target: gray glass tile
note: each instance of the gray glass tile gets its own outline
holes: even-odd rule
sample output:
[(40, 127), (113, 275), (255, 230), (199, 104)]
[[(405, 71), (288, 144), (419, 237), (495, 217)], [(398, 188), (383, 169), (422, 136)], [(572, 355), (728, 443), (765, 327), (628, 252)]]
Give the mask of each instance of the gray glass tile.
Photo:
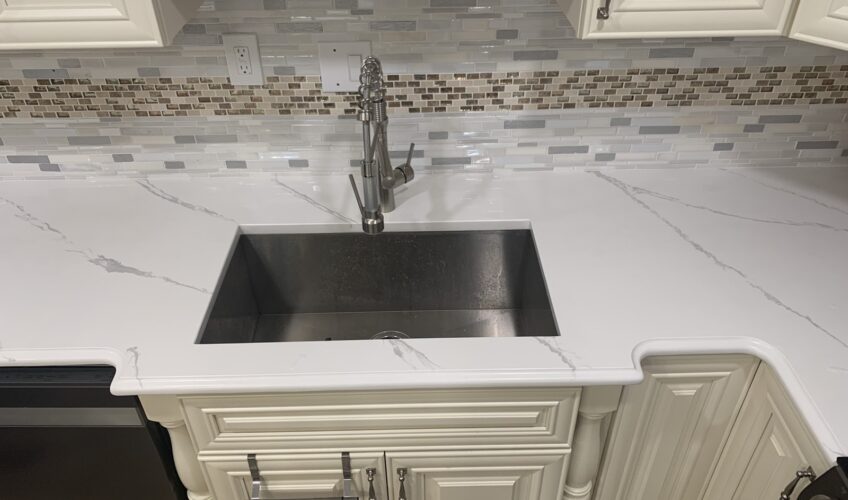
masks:
[(579, 154), (588, 153), (589, 149), (589, 146), (550, 146), (548, 149), (548, 154)]
[(371, 21), (368, 28), (372, 31), (416, 31), (416, 21)]
[(548, 60), (555, 60), (558, 56), (558, 50), (524, 50), (522, 51), (517, 51), (513, 53), (513, 59), (517, 61)]
[(68, 141), (69, 145), (84, 146), (88, 146), (107, 145), (111, 144), (111, 138), (107, 136), (72, 136), (68, 137)]
[(279, 33), (318, 33), (323, 32), (323, 25), (319, 22), (292, 22), (288, 23), (276, 23), (276, 31)]
[(639, 126), (639, 135), (662, 134), (676, 134), (680, 133), (680, 126)]
[(518, 38), (518, 29), (497, 29), (496, 32), (496, 39), (501, 40), (512, 40)]
[(695, 48), (651, 48), (649, 51), (649, 58), (689, 58), (694, 56), (694, 52)]
[(504, 129), (526, 129), (545, 128), (546, 124), (545, 120), (506, 120), (504, 123)]
[(116, 162), (133, 162), (134, 158), (132, 154), (112, 154), (113, 161)]
[(800, 115), (764, 115), (759, 118), (758, 122), (761, 124), (779, 124), (796, 123), (800, 123), (802, 116)]
[(810, 149), (836, 149), (838, 146), (838, 141), (798, 141), (796, 147), (797, 150)]
[(37, 163), (42, 164), (50, 163), (49, 157), (45, 155), (7, 155), (7, 161), (10, 163)]

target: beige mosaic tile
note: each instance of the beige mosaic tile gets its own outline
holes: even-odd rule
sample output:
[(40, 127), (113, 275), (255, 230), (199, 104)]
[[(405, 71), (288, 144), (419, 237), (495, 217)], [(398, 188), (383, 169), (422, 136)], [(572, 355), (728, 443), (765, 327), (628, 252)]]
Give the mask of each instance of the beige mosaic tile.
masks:
[[(392, 114), (552, 110), (580, 108), (637, 108), (730, 105), (748, 106), (755, 105), (838, 104), (848, 103), (848, 65), (830, 66), (641, 69), (387, 75), (387, 101)], [(91, 79), (36, 79), (0, 80), (0, 112), (4, 118), (65, 118), (253, 115), (335, 116), (356, 114), (356, 93), (324, 93), (318, 76), (271, 76), (263, 86), (232, 86), (226, 77)]]

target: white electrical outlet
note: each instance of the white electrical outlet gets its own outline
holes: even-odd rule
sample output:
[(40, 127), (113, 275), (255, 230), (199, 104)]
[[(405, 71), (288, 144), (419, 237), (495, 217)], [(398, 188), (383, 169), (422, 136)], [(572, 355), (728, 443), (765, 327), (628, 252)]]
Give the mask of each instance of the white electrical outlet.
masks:
[(223, 40), (230, 80), (233, 85), (264, 85), (264, 79), (256, 34), (224, 34)]

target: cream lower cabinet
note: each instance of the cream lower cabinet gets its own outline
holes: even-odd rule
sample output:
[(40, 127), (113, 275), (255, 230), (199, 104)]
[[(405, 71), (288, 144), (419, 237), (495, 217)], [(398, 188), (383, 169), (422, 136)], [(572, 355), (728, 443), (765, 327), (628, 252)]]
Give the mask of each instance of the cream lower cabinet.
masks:
[[(387, 452), (387, 467), (391, 474), (391, 500), (553, 500), (561, 498), (569, 455), (569, 449), (552, 449), (548, 450), (455, 451), (447, 452)], [(399, 470), (404, 472), (404, 497), (400, 493), (401, 484)]]
[(771, 500), (779, 498), (780, 492), (795, 475), (796, 471), (811, 466), (818, 475), (831, 467), (825, 458), (780, 383), (770, 369), (763, 364), (758, 373), (713, 475), (705, 496), (704, 500)]
[(648, 359), (643, 364), (645, 380), (638, 385), (625, 387), (619, 408), (614, 418), (607, 444), (598, 488), (593, 500), (694, 500), (700, 498), (745, 397), (759, 362), (750, 356), (675, 356)]
[(812, 43), (824, 45), (848, 51), (848, 0), (799, 0), (798, 8), (790, 32), (790, 37)]
[(167, 45), (181, 28), (194, 14), (203, 0), (0, 0), (0, 49), (66, 49), (134, 47), (157, 47)]
[[(178, 472), (192, 500), (249, 500), (253, 479), (247, 457), (254, 455), (264, 499), (338, 498), (342, 491), (342, 452), (349, 452), (355, 495), (367, 500), (371, 483), (379, 500), (772, 500), (800, 468), (810, 465), (820, 474), (830, 467), (772, 370), (749, 355), (658, 356), (643, 362), (644, 380), (637, 385), (621, 386), (339, 392), (206, 396), (141, 396), (147, 415), (170, 430)], [(368, 469), (373, 469), (374, 482), (368, 483)]]
[[(576, 30), (579, 37), (588, 39), (662, 37), (750, 36), (777, 36), (785, 34), (795, 0), (572, 0), (559, 0), (569, 20)], [(599, 8), (609, 6), (607, 17), (599, 16)], [(825, 0), (809, 0), (809, 3), (829, 3)]]
[[(375, 469), (375, 493), (377, 500), (561, 500), (582, 388), (522, 388), (400, 391), (359, 391), (287, 394), (208, 396), (173, 398), (173, 404), (183, 416), (193, 449), (183, 455), (193, 458), (177, 464), (182, 477), (190, 479), (202, 474), (206, 484), (190, 488), (191, 500), (248, 500), (252, 479), (247, 456), (254, 454), (265, 498), (299, 499), (341, 496), (342, 452), (350, 453), (356, 495), (366, 500), (369, 492), (367, 469)], [(168, 421), (168, 412), (156, 411), (156, 399), (141, 398), (151, 418)], [(401, 496), (398, 469), (405, 469), (405, 499)], [(179, 430), (179, 424), (173, 424), (172, 436)]]

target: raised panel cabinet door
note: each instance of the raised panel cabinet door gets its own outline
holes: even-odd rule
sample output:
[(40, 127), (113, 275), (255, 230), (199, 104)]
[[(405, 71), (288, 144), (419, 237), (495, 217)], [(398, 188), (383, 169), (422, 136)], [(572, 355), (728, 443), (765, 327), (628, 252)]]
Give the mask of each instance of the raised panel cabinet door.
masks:
[(643, 362), (644, 381), (639, 384), (625, 387), (619, 409), (614, 418), (605, 452), (595, 500), (660, 500), (697, 499), (702, 496), (707, 482), (753, 378), (758, 362), (754, 357), (738, 355), (656, 357)]
[[(258, 470), (262, 480), (261, 498), (292, 499), (341, 497), (343, 493), (343, 479), (340, 453), (323, 453), (319, 454), (256, 455)], [(209, 481), (210, 491), (214, 500), (250, 500), (252, 480), (246, 455), (201, 457), (201, 462)], [(351, 470), (354, 486), (354, 494), (364, 500), (368, 498), (369, 488), (367, 469), (373, 468), (377, 470), (373, 483), (377, 500), (387, 500), (384, 453), (380, 452), (355, 452), (351, 455)]]
[(782, 490), (794, 476), (796, 471), (811, 465), (818, 474), (825, 472), (829, 465), (777, 379), (768, 367), (762, 366), (757, 375), (711, 480), (704, 500), (770, 500), (778, 498)]
[(809, 42), (828, 46), (843, 50), (848, 50), (848, 0), (800, 0), (790, 32), (790, 37)]
[(54, 49), (162, 46), (170, 42), (173, 36), (198, 7), (202, 0), (0, 0), (0, 49)]
[[(564, 476), (569, 456), (569, 449), (517, 450), (504, 450), (428, 452), (399, 452), (387, 453), (386, 462), (390, 477), (390, 500), (561, 500), (564, 483)], [(400, 495), (400, 483), (398, 469), (406, 469), (404, 482), (405, 498)]]
[(598, 19), (597, 8), (605, 4), (605, 0), (585, 0), (578, 31), (583, 38), (630, 38), (647, 37), (758, 36), (769, 36), (785, 34), (793, 0), (611, 0), (608, 19)]

